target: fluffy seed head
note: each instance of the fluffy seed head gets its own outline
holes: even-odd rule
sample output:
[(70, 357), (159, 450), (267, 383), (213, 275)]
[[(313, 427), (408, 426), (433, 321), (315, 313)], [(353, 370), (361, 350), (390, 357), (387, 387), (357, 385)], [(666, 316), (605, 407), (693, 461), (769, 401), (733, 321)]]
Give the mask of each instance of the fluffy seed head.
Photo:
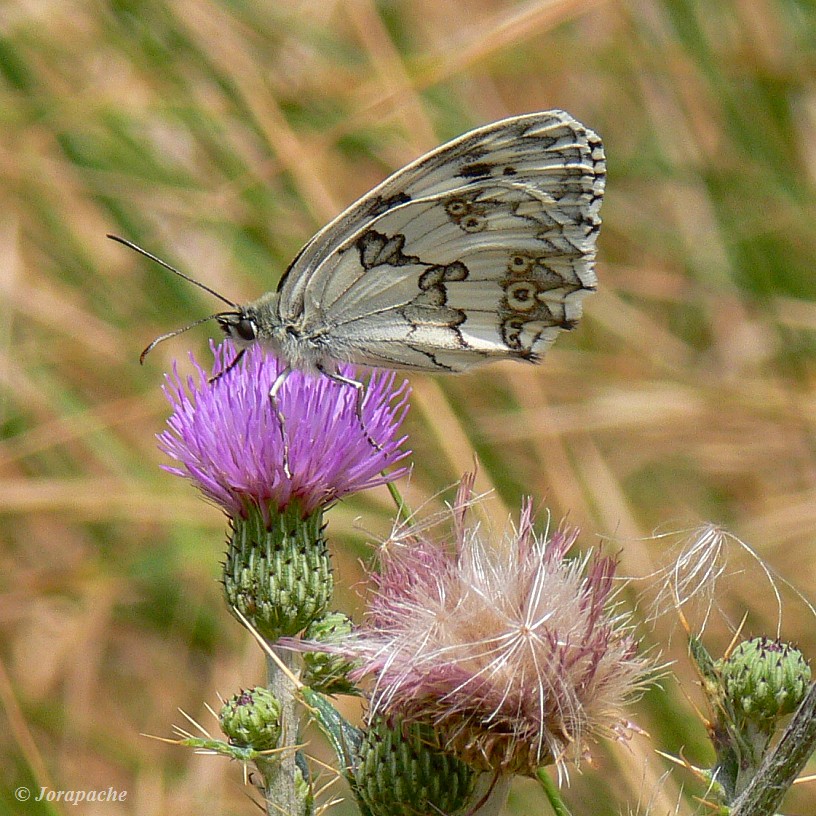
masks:
[(548, 538), (535, 534), (530, 502), (524, 503), (518, 525), (499, 542), (489, 542), (478, 525), (466, 519), (472, 481), (464, 480), (453, 509), (453, 534), (448, 546), (432, 541), (420, 527), (392, 538), (382, 550), (380, 571), (365, 625), (351, 648), (364, 663), (351, 679), (373, 678), (371, 714), (431, 725), (447, 749), (478, 768), (495, 772), (533, 774), (538, 767), (588, 755), (590, 742), (599, 737), (623, 737), (630, 731), (621, 708), (644, 684), (650, 661), (637, 655), (637, 643), (625, 617), (612, 602), (615, 560), (592, 555), (566, 561), (565, 557), (578, 533), (561, 528)]

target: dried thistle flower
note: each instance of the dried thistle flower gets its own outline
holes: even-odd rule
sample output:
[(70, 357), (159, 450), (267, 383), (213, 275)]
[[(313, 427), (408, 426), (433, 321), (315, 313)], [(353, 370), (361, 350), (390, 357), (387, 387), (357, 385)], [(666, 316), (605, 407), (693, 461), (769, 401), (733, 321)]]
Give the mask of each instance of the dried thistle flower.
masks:
[(541, 766), (576, 761), (589, 754), (589, 743), (601, 737), (624, 738), (630, 729), (622, 713), (622, 705), (643, 687), (651, 661), (639, 655), (628, 617), (613, 601), (614, 558), (589, 555), (567, 561), (566, 556), (578, 533), (560, 528), (548, 538), (535, 534), (530, 501), (523, 503), (518, 526), (500, 542), (489, 542), (478, 525), (467, 518), (473, 478), (464, 479), (452, 510), (454, 534), (448, 546), (432, 541), (420, 527), (395, 535), (381, 551), (381, 573), (373, 577), (377, 588), (369, 607), (366, 624), (349, 649), (362, 663), (351, 679), (373, 678), (370, 714), (431, 726), (439, 736), (442, 746), (480, 770), (531, 775)]

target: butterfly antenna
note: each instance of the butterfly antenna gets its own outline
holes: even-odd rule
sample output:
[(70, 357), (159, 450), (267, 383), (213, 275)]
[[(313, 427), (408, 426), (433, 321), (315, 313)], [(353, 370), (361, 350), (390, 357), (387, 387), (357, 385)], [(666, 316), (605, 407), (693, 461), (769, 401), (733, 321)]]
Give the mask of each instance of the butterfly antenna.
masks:
[[(131, 249), (153, 261), (182, 278), (212, 295), (233, 308), (239, 310), (239, 306), (208, 286), (182, 272), (156, 256), (141, 247), (130, 241), (121, 237), (111, 234), (106, 234), (108, 238), (130, 248)], [(155, 344), (155, 343), (186, 330), (204, 320), (192, 324), (178, 331), (157, 339), (143, 354), (147, 353)], [(206, 320), (211, 319), (211, 317), (203, 319)]]
[(196, 326), (213, 319), (217, 319), (235, 313), (229, 312), (220, 312), (197, 320), (183, 327), (161, 335), (153, 340), (141, 353), (139, 357), (140, 364), (143, 364), (145, 358), (157, 345), (166, 340), (172, 338), (181, 334)]

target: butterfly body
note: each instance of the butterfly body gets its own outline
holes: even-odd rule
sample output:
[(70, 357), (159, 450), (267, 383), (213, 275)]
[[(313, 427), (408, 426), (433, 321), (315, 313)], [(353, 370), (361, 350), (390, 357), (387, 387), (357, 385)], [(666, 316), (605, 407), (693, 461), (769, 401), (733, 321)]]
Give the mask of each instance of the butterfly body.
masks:
[(336, 363), (353, 357), (353, 353), (342, 353), (335, 343), (326, 342), (327, 327), (307, 327), (304, 323), (303, 316), (290, 318), (287, 322), (281, 318), (278, 308), (279, 292), (269, 292), (257, 300), (243, 306), (235, 313), (225, 313), (217, 318), (226, 335), (230, 337), (238, 348), (245, 348), (254, 343), (258, 343), (286, 361), (291, 368), (310, 372), (333, 371)]

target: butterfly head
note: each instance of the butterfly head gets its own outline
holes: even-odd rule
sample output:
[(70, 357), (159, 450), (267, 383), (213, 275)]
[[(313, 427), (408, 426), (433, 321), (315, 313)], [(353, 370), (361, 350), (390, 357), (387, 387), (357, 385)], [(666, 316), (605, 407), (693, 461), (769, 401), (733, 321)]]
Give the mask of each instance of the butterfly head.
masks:
[(225, 335), (233, 341), (237, 347), (245, 347), (257, 341), (258, 337), (258, 326), (252, 309), (248, 307), (240, 307), (237, 311), (220, 313), (214, 316)]
[(244, 306), (227, 301), (233, 309), (215, 313), (199, 319), (187, 325), (157, 337), (146, 347), (140, 356), (140, 363), (154, 347), (165, 340), (183, 333), (192, 328), (210, 320), (215, 320), (227, 338), (231, 340), (237, 349), (244, 350), (255, 343), (259, 342), (274, 349), (279, 348), (278, 335), (280, 324), (275, 318), (273, 308), (269, 302), (275, 298), (268, 295)]
[(278, 315), (277, 309), (278, 293), (268, 292), (256, 300), (236, 307), (232, 310), (219, 313), (214, 316), (223, 332), (240, 349), (257, 342), (274, 349), (280, 347), (283, 327)]

